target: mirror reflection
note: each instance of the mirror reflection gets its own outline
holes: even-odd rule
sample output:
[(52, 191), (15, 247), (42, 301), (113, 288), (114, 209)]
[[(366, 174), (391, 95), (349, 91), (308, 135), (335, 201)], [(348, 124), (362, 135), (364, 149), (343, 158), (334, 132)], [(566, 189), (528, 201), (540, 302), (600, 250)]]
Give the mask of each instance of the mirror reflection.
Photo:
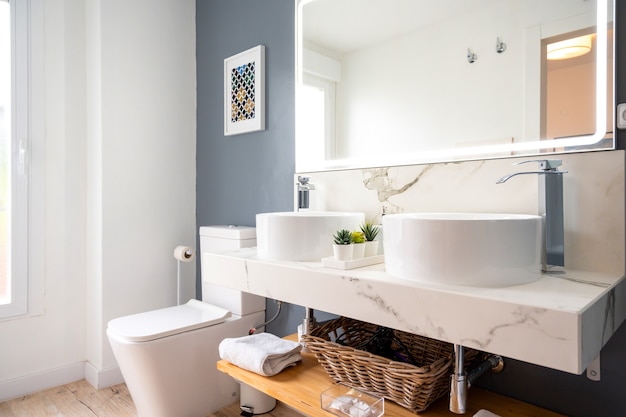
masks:
[(298, 8), (298, 60), (296, 170), (300, 172), (320, 170), (476, 159), (613, 148), (612, 2), (573, 0), (352, 0), (310, 0), (301, 2)]

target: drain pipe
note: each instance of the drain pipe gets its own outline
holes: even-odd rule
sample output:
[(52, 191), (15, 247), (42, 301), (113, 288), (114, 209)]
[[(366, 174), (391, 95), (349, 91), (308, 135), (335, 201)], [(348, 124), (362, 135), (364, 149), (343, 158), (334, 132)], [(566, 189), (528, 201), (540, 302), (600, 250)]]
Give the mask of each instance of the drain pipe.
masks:
[(454, 371), (451, 377), (451, 387), (449, 407), (450, 411), (456, 414), (463, 414), (466, 412), (467, 394), (468, 385), (467, 382), (467, 374), (465, 370), (464, 357), (464, 346), (455, 344), (454, 347), (455, 360), (454, 367)]
[(308, 351), (306, 344), (302, 340), (302, 336), (310, 334), (313, 329), (317, 326), (316, 318), (314, 316), (314, 310), (311, 308), (305, 307), (305, 317), (302, 324), (298, 326), (298, 341), (302, 344), (304, 352)]
[(502, 357), (498, 355), (489, 355), (484, 361), (475, 368), (471, 370), (468, 374), (468, 387), (470, 388), (476, 380), (484, 374), (489, 371), (496, 373), (498, 373), (503, 370), (504, 366), (504, 361)]
[(454, 371), (451, 377), (451, 384), (449, 410), (456, 414), (465, 414), (468, 394), (468, 389), (477, 379), (488, 371), (499, 372), (504, 368), (504, 362), (502, 357), (497, 355), (488, 355), (485, 360), (472, 370), (468, 374), (465, 370), (464, 353), (465, 348), (461, 345), (454, 344), (454, 350), (455, 358)]
[(315, 328), (317, 324), (316, 319), (314, 316), (314, 310), (311, 308), (306, 307), (305, 310), (305, 317), (303, 321), (303, 334), (310, 334), (311, 331)]

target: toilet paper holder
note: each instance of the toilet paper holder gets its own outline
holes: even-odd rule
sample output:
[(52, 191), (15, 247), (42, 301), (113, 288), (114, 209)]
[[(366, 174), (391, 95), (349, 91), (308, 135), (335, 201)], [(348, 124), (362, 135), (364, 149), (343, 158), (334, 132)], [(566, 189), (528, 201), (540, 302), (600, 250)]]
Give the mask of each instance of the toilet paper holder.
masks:
[(194, 252), (193, 248), (186, 246), (180, 245), (175, 248), (173, 253), (174, 257), (177, 261), (177, 296), (176, 300), (178, 305), (182, 304), (181, 303), (180, 297), (181, 289), (181, 262), (191, 262), (194, 258)]

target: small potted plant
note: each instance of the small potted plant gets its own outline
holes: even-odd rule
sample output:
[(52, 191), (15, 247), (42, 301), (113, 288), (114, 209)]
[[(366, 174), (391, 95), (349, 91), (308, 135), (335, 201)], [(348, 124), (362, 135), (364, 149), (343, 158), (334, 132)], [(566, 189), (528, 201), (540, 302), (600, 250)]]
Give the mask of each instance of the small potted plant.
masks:
[(365, 239), (365, 257), (374, 256), (378, 254), (378, 247), (379, 241), (375, 240), (378, 235), (379, 231), (378, 227), (374, 226), (371, 222), (366, 222), (360, 226), (361, 231)]
[(365, 251), (365, 238), (363, 232), (359, 231), (352, 231), (351, 234), (351, 242), (353, 245), (353, 259), (360, 259), (364, 257)]
[(353, 245), (351, 245), (351, 232), (346, 229), (341, 229), (336, 232), (333, 236), (334, 242), (333, 247), (333, 251), (335, 259), (344, 261), (348, 260), (352, 260), (353, 256)]

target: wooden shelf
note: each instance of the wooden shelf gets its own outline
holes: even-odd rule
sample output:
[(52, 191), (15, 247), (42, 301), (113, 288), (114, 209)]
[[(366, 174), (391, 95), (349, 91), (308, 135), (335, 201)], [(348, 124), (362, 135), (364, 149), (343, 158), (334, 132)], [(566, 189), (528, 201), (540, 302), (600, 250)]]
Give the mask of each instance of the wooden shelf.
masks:
[[(291, 367), (272, 377), (266, 377), (242, 369), (223, 360), (217, 363), (218, 370), (273, 397), (307, 416), (316, 417), (328, 417), (333, 415), (321, 409), (320, 404), (320, 394), (334, 383), (319, 364), (313, 354), (303, 353), (303, 360), (295, 366)], [(469, 392), (466, 416), (472, 416), (481, 409), (485, 409), (502, 417), (513, 417), (522, 415), (528, 417), (563, 417), (562, 415), (519, 401), (477, 388), (472, 388)], [(433, 404), (423, 413), (415, 414), (400, 406), (390, 401), (385, 401), (385, 416), (394, 417), (424, 416), (431, 417), (448, 417), (457, 415), (448, 410), (448, 398), (442, 398)], [(296, 340), (296, 335), (289, 335), (287, 339)]]

